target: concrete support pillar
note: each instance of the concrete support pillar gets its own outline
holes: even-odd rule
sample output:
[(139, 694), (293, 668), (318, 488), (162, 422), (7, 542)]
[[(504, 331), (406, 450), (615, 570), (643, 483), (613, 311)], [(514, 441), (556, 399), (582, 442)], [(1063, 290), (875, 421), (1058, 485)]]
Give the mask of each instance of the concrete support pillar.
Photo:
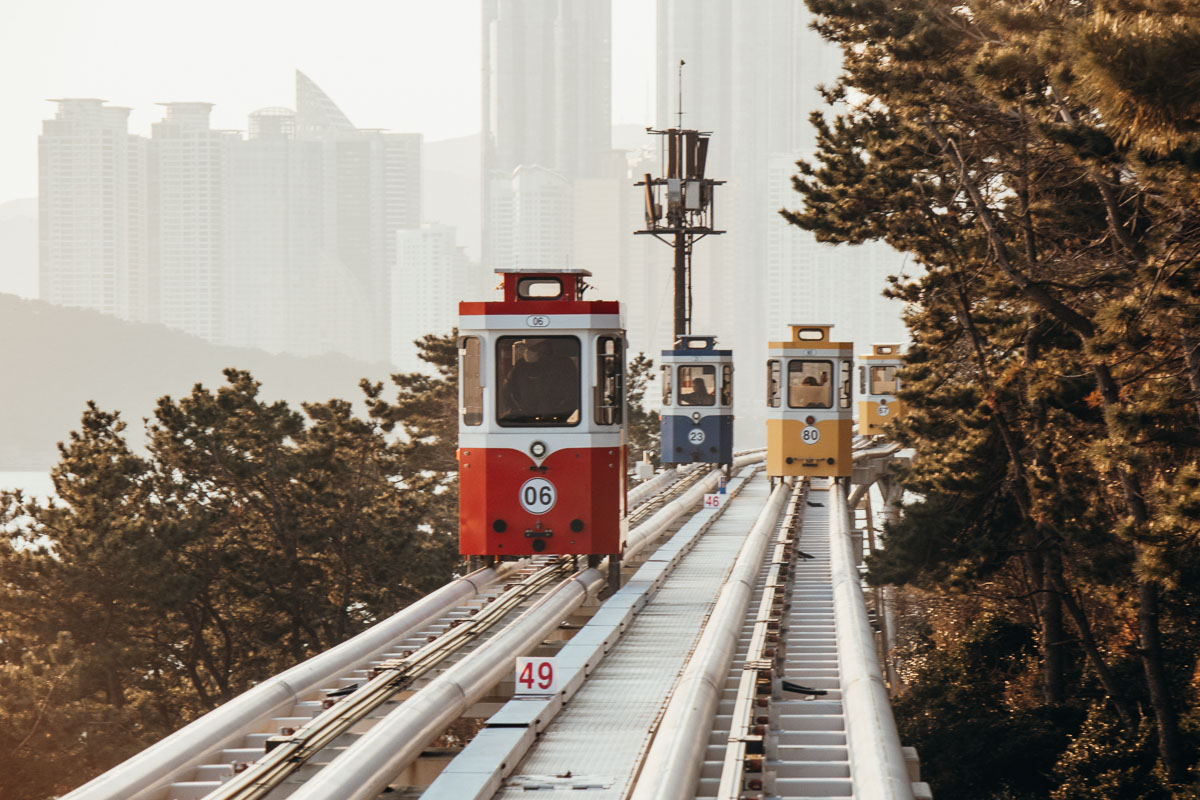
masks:
[[(896, 665), (896, 660), (893, 655), (897, 637), (897, 608), (895, 587), (886, 586), (881, 588), (881, 603), (879, 607), (883, 634), (884, 664), (890, 693), (893, 697), (904, 690), (904, 684)], [(904, 491), (900, 483), (889, 476), (880, 478), (875, 484), (882, 498), (881, 515), (881, 527), (898, 520)]]

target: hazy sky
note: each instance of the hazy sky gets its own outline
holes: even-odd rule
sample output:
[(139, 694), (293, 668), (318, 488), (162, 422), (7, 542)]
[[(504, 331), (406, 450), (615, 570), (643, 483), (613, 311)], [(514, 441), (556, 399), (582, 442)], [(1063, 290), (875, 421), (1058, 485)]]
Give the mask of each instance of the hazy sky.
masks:
[[(52, 116), (55, 106), (47, 98), (94, 97), (132, 108), (130, 132), (148, 134), (150, 124), (163, 117), (157, 101), (202, 101), (214, 103), (213, 127), (245, 130), (247, 113), (266, 106), (294, 107), (294, 69), (300, 69), (326, 91), (357, 126), (423, 133), (429, 141), (470, 134), (479, 131), (479, 0), (326, 0), (320, 3), (273, 0), (208, 0), (202, 3), (167, 0), (0, 0), (0, 201), (37, 195), (37, 140), (42, 120)], [(613, 0), (613, 122), (652, 122), (654, 21), (654, 0)]]

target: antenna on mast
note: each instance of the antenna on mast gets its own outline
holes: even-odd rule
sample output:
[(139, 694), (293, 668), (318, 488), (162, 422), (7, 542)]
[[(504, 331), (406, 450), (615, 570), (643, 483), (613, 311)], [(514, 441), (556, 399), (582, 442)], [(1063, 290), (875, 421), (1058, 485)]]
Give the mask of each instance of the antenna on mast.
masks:
[(682, 119), (683, 115), (682, 104), (682, 72), (685, 61), (680, 59), (678, 70), (677, 88), (678, 94), (678, 120), (677, 127), (682, 129)]
[(694, 242), (708, 235), (720, 235), (725, 231), (715, 229), (713, 201), (714, 188), (725, 182), (704, 177), (711, 132), (682, 128), (682, 71), (685, 61), (680, 59), (678, 69), (678, 127), (661, 130), (648, 128), (646, 132), (663, 137), (665, 148), (665, 176), (655, 178), (647, 173), (635, 185), (644, 188), (645, 228), (634, 233), (652, 235), (674, 248), (674, 334), (677, 338), (691, 332), (691, 260)]

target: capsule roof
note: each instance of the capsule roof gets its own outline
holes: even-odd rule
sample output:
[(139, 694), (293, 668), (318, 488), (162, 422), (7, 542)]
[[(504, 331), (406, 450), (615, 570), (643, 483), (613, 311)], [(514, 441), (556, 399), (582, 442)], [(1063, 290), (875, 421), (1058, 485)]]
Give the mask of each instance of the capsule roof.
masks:
[(770, 349), (840, 349), (852, 348), (852, 342), (836, 342), (831, 340), (831, 330), (834, 324), (789, 324), (790, 338), (786, 341), (773, 341), (768, 344)]
[(584, 278), (592, 275), (589, 270), (576, 268), (564, 268), (548, 270), (521, 268), (499, 268), (494, 271), (503, 276), (504, 302), (530, 301), (547, 302), (565, 301), (570, 302), (583, 300), (583, 294), (588, 286)]
[(673, 349), (661, 350), (661, 356), (697, 356), (728, 357), (732, 356), (732, 351), (716, 349), (717, 336), (699, 335), (684, 335), (676, 338)]
[(520, 267), (508, 268), (501, 267), (493, 270), (497, 274), (567, 274), (590, 276), (593, 274), (589, 270), (581, 268), (560, 268), (549, 270), (533, 268), (524, 268)]
[(867, 354), (859, 355), (860, 360), (898, 361), (902, 359), (903, 355), (901, 345), (897, 344), (877, 344), (872, 346), (872, 352)]
[[(585, 279), (592, 274), (588, 270), (575, 268), (547, 269), (501, 268), (494, 271), (502, 277), (502, 299), (487, 301), (463, 301), (459, 303), (459, 312), (462, 317), (497, 316), (488, 327), (495, 327), (506, 320), (500, 318), (513, 315), (537, 317), (536, 324), (527, 320), (514, 326), (550, 328), (597, 326), (607, 328), (620, 328), (620, 302), (601, 300), (584, 300), (584, 293), (589, 287)], [(475, 328), (475, 321), (462, 320), (459, 327)], [(592, 316), (590, 320), (574, 318), (581, 314)]]

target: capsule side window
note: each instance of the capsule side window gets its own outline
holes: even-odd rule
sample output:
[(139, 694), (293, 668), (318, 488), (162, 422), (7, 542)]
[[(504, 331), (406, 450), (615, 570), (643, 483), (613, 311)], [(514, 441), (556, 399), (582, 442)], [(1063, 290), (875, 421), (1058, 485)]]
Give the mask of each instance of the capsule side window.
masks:
[(682, 365), (678, 367), (679, 391), (679, 406), (712, 406), (716, 404), (715, 384), (716, 370), (714, 365)]
[(871, 366), (870, 371), (870, 393), (874, 395), (886, 395), (895, 394), (898, 389), (897, 366)]
[(672, 405), (672, 374), (673, 370), (670, 365), (664, 365), (661, 369), (662, 404), (664, 407)]
[(843, 409), (848, 409), (851, 407), (852, 391), (852, 366), (849, 360), (841, 362), (840, 367), (839, 398), (839, 407)]
[(767, 404), (769, 407), (776, 408), (780, 407), (781, 401), (781, 362), (777, 359), (772, 359), (767, 361)]
[(619, 338), (612, 336), (599, 336), (597, 340), (596, 377), (594, 393), (594, 418), (596, 423), (602, 425), (619, 425), (622, 420), (622, 414), (624, 383), (624, 364), (622, 354), (623, 341)]
[(464, 336), (459, 338), (458, 347), (460, 363), (459, 367), (460, 381), (462, 388), (462, 405), (460, 410), (462, 421), (465, 426), (480, 426), (483, 420), (483, 392), (481, 346), (480, 338), (476, 336)]
[[(788, 362), (788, 404), (790, 408), (833, 408), (833, 385), (831, 378), (833, 371), (833, 363), (827, 360), (793, 359)], [(848, 368), (845, 374), (845, 380), (849, 380)]]
[(576, 336), (503, 336), (496, 343), (496, 418), (499, 425), (507, 427), (530, 426), (574, 426), (580, 423), (580, 342)]
[(721, 405), (728, 407), (732, 406), (733, 400), (733, 386), (732, 375), (733, 369), (730, 364), (722, 365), (721, 390)]

